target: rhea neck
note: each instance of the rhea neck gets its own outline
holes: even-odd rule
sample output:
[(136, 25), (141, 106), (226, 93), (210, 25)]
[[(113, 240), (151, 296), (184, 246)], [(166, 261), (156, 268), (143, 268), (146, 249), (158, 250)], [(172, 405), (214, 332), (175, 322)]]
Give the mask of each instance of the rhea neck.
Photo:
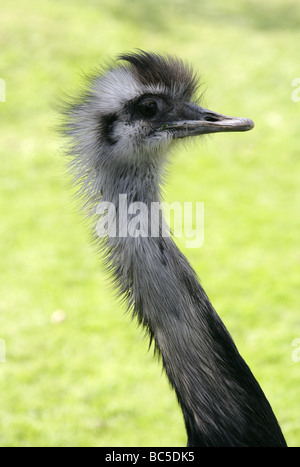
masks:
[[(103, 200), (118, 204), (118, 199), (120, 194), (126, 194), (129, 203), (142, 202), (147, 204), (161, 200), (161, 187), (164, 170), (164, 164), (156, 159), (152, 159), (149, 157), (139, 161), (135, 160), (114, 164), (113, 166), (109, 165), (100, 170), (103, 182), (101, 188)], [(143, 153), (140, 158), (143, 159)]]
[[(215, 311), (190, 265), (171, 239), (160, 236), (154, 238), (148, 237), (131, 236), (108, 238), (104, 246), (109, 269), (112, 273), (121, 295), (126, 298), (138, 320), (147, 330), (161, 356), (166, 373), (175, 391), (183, 412), (190, 446), (215, 446), (284, 445), (284, 440), (272, 410), (261, 389), (240, 354), (221, 320)], [(102, 191), (103, 200), (115, 203), (117, 217), (122, 207), (119, 198), (119, 194), (127, 194), (128, 203), (142, 202), (149, 207), (151, 202), (160, 201), (161, 170), (156, 162), (145, 161), (138, 165), (120, 165), (104, 172)], [(122, 219), (130, 220), (127, 212)]]
[[(210, 424), (213, 432), (219, 412), (223, 410), (234, 413), (235, 408), (233, 404), (221, 409), (218, 405), (222, 397), (214, 392), (222, 391), (222, 377), (217, 365), (217, 359), (226, 360), (224, 348), (231, 353), (237, 352), (231, 339), (219, 318), (212, 307), (193, 270), (186, 259), (178, 249), (171, 238), (159, 237), (119, 236), (115, 238), (107, 238), (106, 248), (109, 269), (113, 271), (115, 280), (121, 295), (126, 297), (139, 322), (145, 326), (162, 357), (163, 364), (170, 382), (174, 388), (183, 411), (190, 443), (206, 445), (206, 439), (202, 438), (200, 427), (207, 421), (207, 438), (215, 436), (210, 430)], [(126, 194), (128, 203), (142, 202), (149, 206), (151, 202), (160, 201), (161, 171), (156, 163), (148, 161), (138, 165), (119, 165), (104, 174), (105, 184), (102, 189), (103, 200), (114, 203), (116, 207), (116, 217), (123, 214), (123, 219), (131, 220), (128, 214), (128, 206), (120, 202), (120, 195)], [(220, 347), (220, 355), (214, 355), (214, 340), (225, 341)], [(226, 427), (217, 426), (216, 431), (224, 432), (224, 439), (220, 434), (220, 443), (226, 443)], [(214, 382), (220, 380), (216, 391)], [(119, 212), (126, 208), (126, 213)], [(207, 405), (206, 400), (212, 401)]]
[[(134, 246), (140, 244), (141, 238), (146, 241), (152, 242), (152, 248), (154, 248), (153, 242), (151, 238), (152, 220), (151, 214), (153, 205), (158, 205), (161, 201), (161, 189), (164, 172), (164, 165), (161, 161), (165, 158), (151, 158), (141, 153), (140, 160), (135, 159), (130, 161), (107, 166), (101, 168), (101, 178), (97, 184), (101, 189), (102, 194), (100, 204), (108, 202), (114, 205), (117, 224), (116, 237), (107, 239), (110, 246), (118, 245), (128, 247), (129, 244), (132, 249), (128, 250), (128, 255), (132, 253)], [(162, 222), (162, 215), (160, 212), (160, 227)]]

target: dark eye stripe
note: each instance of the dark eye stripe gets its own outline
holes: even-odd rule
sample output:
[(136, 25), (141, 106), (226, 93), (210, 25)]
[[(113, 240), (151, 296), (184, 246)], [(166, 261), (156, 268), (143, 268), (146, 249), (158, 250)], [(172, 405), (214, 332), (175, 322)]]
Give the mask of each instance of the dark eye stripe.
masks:
[(117, 119), (117, 115), (115, 114), (111, 114), (101, 118), (101, 124), (102, 134), (108, 143), (112, 145), (117, 143), (117, 140), (113, 135), (114, 124)]

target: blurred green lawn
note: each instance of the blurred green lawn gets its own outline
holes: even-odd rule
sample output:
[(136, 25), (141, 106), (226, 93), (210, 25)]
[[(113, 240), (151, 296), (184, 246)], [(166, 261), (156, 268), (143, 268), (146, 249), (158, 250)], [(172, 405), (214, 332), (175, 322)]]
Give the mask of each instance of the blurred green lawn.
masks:
[(147, 350), (147, 340), (116, 300), (72, 199), (72, 189), (68, 186), (61, 149), (62, 143), (54, 131), (59, 119), (52, 104), (65, 91), (74, 90), (81, 81), (82, 72), (89, 71), (110, 57), (137, 47), (176, 54), (190, 61), (199, 70), (206, 88), (205, 105), (222, 113), (253, 118), (257, 126), (247, 134), (221, 134), (206, 139), (204, 143), (185, 146), (174, 155), (166, 195), (168, 201), (205, 201), (205, 242), (202, 248), (185, 250), (184, 240), (178, 242), (197, 272), (212, 302), (233, 336), (242, 354), (259, 380), (277, 415), (289, 445), (300, 446), (300, 363), (292, 360), (292, 341), (300, 336), (299, 293), (299, 207), (300, 203), (299, 186), (300, 152), (299, 121), (300, 103), (293, 102), (291, 81), (300, 75), (300, 9), (298, 0), (235, 1), (149, 0), (144, 1), (106, 0), (38, 0), (12, 0), (1, 5), (0, 25), (1, 77), (6, 83), (6, 102), (0, 102), (1, 174), (0, 337), (6, 344), (6, 363), (0, 363), (0, 446), (184, 446), (186, 439), (181, 413), (159, 364)]

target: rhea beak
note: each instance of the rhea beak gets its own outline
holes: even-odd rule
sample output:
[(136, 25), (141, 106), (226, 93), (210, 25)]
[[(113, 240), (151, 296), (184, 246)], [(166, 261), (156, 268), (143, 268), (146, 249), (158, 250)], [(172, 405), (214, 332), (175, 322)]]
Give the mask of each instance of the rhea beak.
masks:
[(183, 114), (184, 114), (184, 118), (176, 119), (176, 121), (168, 122), (155, 131), (166, 131), (171, 132), (174, 139), (211, 133), (224, 132), (229, 132), (248, 131), (254, 127), (254, 122), (250, 119), (246, 118), (232, 117), (220, 114), (203, 108), (194, 104), (186, 104)]

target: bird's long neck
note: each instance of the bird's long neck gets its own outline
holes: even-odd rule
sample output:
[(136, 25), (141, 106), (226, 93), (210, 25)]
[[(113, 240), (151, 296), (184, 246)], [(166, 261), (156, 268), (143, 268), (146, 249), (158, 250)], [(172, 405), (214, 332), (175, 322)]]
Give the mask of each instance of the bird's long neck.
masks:
[[(284, 441), (275, 417), (263, 393), (248, 367), (237, 351), (236, 347), (224, 325), (212, 306), (189, 263), (170, 237), (145, 235), (146, 236), (128, 234), (121, 237), (117, 235), (104, 241), (108, 265), (112, 271), (121, 294), (126, 296), (130, 305), (138, 319), (147, 329), (162, 357), (163, 364), (169, 379), (176, 392), (184, 416), (190, 445), (195, 446), (249, 445), (251, 440), (252, 445), (283, 445)], [(146, 164), (138, 169), (122, 168), (122, 174), (106, 174), (104, 179), (109, 180), (102, 189), (102, 200), (114, 203), (116, 207), (116, 216), (129, 224), (133, 216), (127, 213), (130, 203), (142, 202), (147, 206), (160, 200), (160, 176), (155, 166)], [(120, 194), (126, 195), (128, 204), (120, 203)], [(140, 223), (135, 223), (137, 229), (141, 228)], [(151, 223), (151, 215), (146, 221)]]

